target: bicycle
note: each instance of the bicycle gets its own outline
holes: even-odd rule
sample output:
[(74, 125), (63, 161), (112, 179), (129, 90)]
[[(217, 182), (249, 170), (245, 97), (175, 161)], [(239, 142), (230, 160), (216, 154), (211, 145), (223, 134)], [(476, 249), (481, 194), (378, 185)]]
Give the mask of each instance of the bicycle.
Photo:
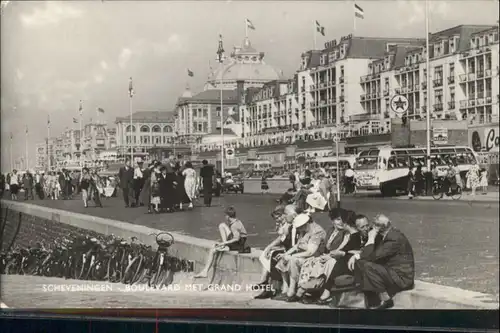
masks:
[[(171, 281), (173, 272), (169, 268), (169, 260), (167, 260), (168, 249), (174, 242), (174, 238), (169, 232), (161, 232), (157, 234), (153, 233), (149, 236), (155, 236), (158, 248), (152, 261), (148, 262), (148, 266), (144, 266), (144, 270), (136, 282), (139, 283), (147, 283), (149, 287), (160, 288), (164, 285), (168, 285)], [(163, 235), (165, 235), (167, 239), (159, 238)]]
[(462, 188), (457, 183), (455, 186), (451, 185), (449, 186), (448, 191), (445, 191), (445, 187), (446, 188), (444, 179), (439, 179), (434, 181), (432, 188), (432, 197), (436, 200), (440, 200), (445, 195), (448, 197), (452, 197), (453, 200), (458, 200), (461, 198), (462, 194)]

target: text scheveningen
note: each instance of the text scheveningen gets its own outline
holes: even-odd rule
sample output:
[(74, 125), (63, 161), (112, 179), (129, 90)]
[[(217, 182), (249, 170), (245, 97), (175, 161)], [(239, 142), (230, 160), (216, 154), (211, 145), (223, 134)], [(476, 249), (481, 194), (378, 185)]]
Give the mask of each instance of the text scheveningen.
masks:
[(106, 284), (89, 283), (87, 284), (42, 284), (42, 288), (44, 292), (106, 292), (113, 291), (112, 285)]

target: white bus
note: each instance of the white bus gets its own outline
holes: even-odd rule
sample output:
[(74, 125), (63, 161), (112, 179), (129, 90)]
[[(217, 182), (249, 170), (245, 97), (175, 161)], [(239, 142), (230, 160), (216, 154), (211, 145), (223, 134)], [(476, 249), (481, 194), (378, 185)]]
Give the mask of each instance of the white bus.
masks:
[(260, 175), (264, 172), (270, 172), (272, 169), (272, 165), (269, 161), (265, 160), (259, 160), (255, 159), (257, 160), (247, 160), (241, 163), (240, 164), (238, 168), (240, 173), (241, 173), (246, 176), (256, 175)]
[(307, 161), (306, 164), (310, 169), (318, 168), (319, 167), (323, 168), (327, 171), (331, 170), (332, 171), (336, 171), (338, 161), (339, 165), (339, 169), (344, 170), (349, 167), (354, 168), (356, 160), (356, 155), (339, 155), (339, 159), (335, 156), (317, 157), (310, 161)]
[[(383, 195), (392, 195), (399, 191), (406, 191), (408, 183), (408, 174), (410, 166), (415, 170), (420, 164), (423, 171), (426, 171), (426, 148), (394, 148), (387, 146), (360, 152), (356, 160), (355, 171), (356, 178), (359, 189), (374, 190), (380, 190)], [(457, 161), (460, 172), (463, 179), (473, 163), (477, 161), (477, 157), (471, 148), (463, 146), (450, 146), (446, 147), (431, 147), (431, 163), (435, 165), (440, 175), (444, 175), (450, 162)]]

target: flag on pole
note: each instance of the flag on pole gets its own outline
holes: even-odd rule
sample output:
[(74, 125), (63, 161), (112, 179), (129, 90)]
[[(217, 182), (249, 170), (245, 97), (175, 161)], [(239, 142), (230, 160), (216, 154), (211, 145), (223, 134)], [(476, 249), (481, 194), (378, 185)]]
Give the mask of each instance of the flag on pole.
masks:
[(133, 86), (132, 76), (131, 78), (130, 76), (129, 81), (129, 94), (130, 98), (132, 98), (135, 92)]
[(100, 113), (105, 113), (105, 110), (99, 107), (98, 106), (97, 111)]
[(78, 123), (78, 119), (77, 118), (73, 118), (73, 123), (76, 123), (74, 124)]
[(323, 36), (325, 36), (325, 28), (322, 26), (321, 25), (317, 20), (316, 22), (316, 28), (317, 32), (318, 32)]
[(188, 76), (193, 77), (194, 76), (194, 72), (189, 69), (187, 69)]
[(246, 24), (247, 28), (254, 30), (255, 30), (255, 28), (252, 22), (248, 19), (246, 19)]
[(217, 58), (217, 62), (218, 60), (221, 64), (224, 60), (224, 51), (225, 53), (223, 46), (222, 36), (220, 33), (219, 38), (218, 49), (216, 53), (218, 55)]
[(27, 136), (28, 134), (28, 127), (26, 124), (26, 127), (25, 132)]
[(83, 102), (84, 101), (80, 100), (79, 109), (80, 116), (82, 116), (83, 112)]
[(50, 115), (48, 115), (47, 122), (47, 127), (50, 127)]
[(362, 8), (355, 3), (354, 2), (355, 16), (356, 17), (363, 19), (364, 19), (364, 12)]
[(11, 131), (10, 136), (10, 140), (14, 139), (13, 138), (13, 135)]

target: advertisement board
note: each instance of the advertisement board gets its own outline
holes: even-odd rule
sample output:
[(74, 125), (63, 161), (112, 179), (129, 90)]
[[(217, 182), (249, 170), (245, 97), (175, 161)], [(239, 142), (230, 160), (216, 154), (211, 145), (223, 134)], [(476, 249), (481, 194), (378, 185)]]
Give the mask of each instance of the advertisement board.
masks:
[(433, 128), (432, 134), (433, 142), (436, 145), (448, 144), (448, 129), (446, 128)]

